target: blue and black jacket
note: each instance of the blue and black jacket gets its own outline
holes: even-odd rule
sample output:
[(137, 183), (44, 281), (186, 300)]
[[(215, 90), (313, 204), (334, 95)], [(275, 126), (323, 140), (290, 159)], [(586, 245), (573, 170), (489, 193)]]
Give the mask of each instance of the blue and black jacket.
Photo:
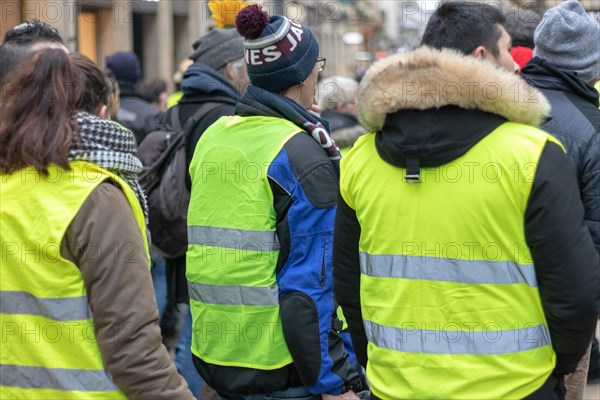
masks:
[[(268, 176), (273, 196), (273, 205), (277, 215), (276, 229), (280, 245), (280, 252), (276, 268), (277, 283), (279, 288), (281, 321), (287, 346), (294, 362), (277, 370), (263, 370), (210, 364), (194, 356), (194, 364), (205, 381), (221, 394), (244, 394), (267, 393), (284, 390), (291, 387), (305, 386), (311, 393), (340, 394), (352, 388), (357, 390), (361, 382), (356, 371), (349, 362), (340, 334), (341, 322), (336, 318), (332, 274), (333, 228), (335, 216), (338, 181), (336, 169), (322, 148), (310, 135), (302, 133), (293, 136), (284, 146), (268, 168)], [(283, 118), (270, 108), (243, 97), (236, 107), (236, 115), (247, 116), (265, 116)]]

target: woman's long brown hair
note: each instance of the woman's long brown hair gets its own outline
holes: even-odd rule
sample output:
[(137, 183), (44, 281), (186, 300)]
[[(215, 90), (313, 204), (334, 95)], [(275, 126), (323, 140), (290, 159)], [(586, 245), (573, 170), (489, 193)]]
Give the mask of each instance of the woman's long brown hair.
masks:
[(9, 174), (31, 165), (44, 175), (48, 175), (48, 165), (52, 163), (65, 169), (69, 168), (67, 155), (75, 130), (73, 115), (80, 95), (80, 86), (76, 82), (72, 64), (66, 52), (60, 49), (46, 49), (36, 52), (22, 69), (13, 72), (3, 84), (0, 106), (0, 173)]

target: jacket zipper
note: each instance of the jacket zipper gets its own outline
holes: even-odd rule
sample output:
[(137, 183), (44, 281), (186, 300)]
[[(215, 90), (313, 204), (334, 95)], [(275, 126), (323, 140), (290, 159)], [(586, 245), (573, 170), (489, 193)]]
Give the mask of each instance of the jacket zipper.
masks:
[(322, 288), (324, 286), (325, 278), (325, 272), (326, 270), (325, 265), (325, 261), (326, 253), (325, 255), (326, 244), (326, 240), (323, 244), (322, 253), (322, 267), (321, 271), (320, 284)]

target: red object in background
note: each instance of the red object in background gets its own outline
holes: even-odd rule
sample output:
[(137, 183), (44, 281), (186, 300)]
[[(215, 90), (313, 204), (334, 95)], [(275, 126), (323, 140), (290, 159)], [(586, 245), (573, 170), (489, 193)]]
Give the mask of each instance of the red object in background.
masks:
[(509, 51), (514, 61), (518, 64), (521, 69), (533, 58), (533, 49), (521, 46), (516, 46), (518, 47), (514, 47)]
[(375, 53), (375, 59), (378, 60), (385, 58), (388, 56), (388, 52), (384, 50), (380, 50)]

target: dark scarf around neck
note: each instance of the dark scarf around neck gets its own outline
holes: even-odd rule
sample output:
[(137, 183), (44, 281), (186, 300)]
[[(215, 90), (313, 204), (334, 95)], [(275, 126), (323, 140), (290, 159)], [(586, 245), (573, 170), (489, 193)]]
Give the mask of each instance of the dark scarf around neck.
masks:
[(291, 99), (281, 95), (267, 91), (252, 85), (248, 87), (242, 100), (247, 99), (268, 108), (284, 118), (290, 121), (310, 134), (313, 139), (322, 147), (333, 164), (339, 174), (339, 162), (341, 157), (338, 147), (329, 134), (329, 126), (327, 121), (306, 110), (296, 102)]

